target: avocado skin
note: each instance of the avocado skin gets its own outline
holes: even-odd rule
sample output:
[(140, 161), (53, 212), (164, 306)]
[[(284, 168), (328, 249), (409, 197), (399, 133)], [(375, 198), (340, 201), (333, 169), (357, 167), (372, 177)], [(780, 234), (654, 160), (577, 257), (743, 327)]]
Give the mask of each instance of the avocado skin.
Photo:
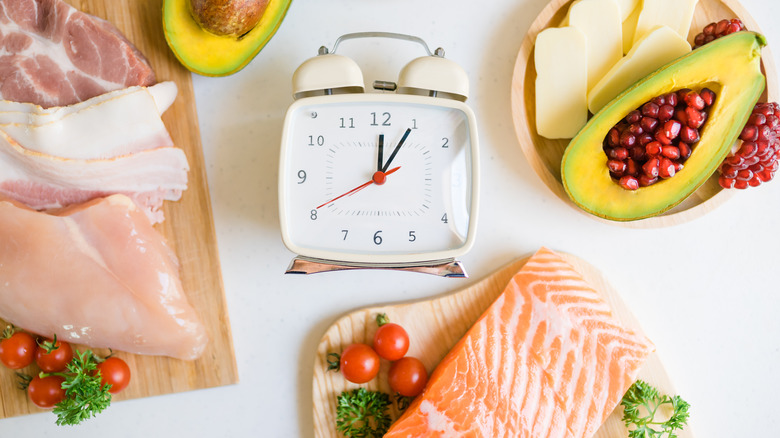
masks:
[(240, 37), (215, 35), (201, 28), (191, 14), (189, 0), (163, 0), (162, 13), (164, 34), (169, 47), (181, 64), (191, 71), (199, 75), (216, 77), (230, 75), (244, 68), (270, 40), (279, 28), (288, 10), (292, 0), (271, 0), (256, 26)]
[[(716, 170), (728, 154), (765, 87), (765, 78), (761, 72), (761, 48), (766, 45), (766, 39), (760, 34), (753, 32), (737, 32), (709, 43), (666, 65), (636, 83), (617, 97), (591, 118), (567, 146), (561, 164), (562, 183), (567, 194), (576, 205), (594, 215), (614, 221), (630, 221), (656, 216), (676, 206), (699, 188)], [(716, 99), (710, 110), (708, 119), (701, 131), (701, 136), (684, 168), (673, 177), (633, 191), (623, 189), (610, 176), (602, 143), (609, 130), (627, 114), (654, 97), (684, 88), (699, 89), (707, 87), (716, 92)]]

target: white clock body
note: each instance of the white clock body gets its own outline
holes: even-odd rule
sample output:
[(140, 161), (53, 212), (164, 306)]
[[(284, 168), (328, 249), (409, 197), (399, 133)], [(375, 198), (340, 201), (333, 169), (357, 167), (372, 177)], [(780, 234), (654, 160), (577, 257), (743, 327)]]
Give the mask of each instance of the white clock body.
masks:
[[(282, 137), (279, 189), (280, 218), (283, 241), (290, 250), (305, 257), (348, 263), (401, 264), (451, 259), (467, 252), (473, 244), (477, 225), (479, 168), (477, 131), (474, 113), (461, 101), (426, 96), (384, 93), (353, 93), (300, 98), (287, 111)], [(386, 176), (377, 182), (372, 178), (384, 164)], [(380, 141), (383, 145), (382, 162), (379, 158)], [(392, 155), (400, 141), (402, 146)]]

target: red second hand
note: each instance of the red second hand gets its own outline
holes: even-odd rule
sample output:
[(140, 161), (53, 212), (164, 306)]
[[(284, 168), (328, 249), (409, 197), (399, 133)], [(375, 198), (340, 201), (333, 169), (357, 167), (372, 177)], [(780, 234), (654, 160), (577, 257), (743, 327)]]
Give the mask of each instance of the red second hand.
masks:
[(315, 208), (318, 209), (327, 205), (341, 198), (346, 196), (351, 195), (373, 184), (377, 184), (379, 185), (384, 184), (386, 176), (391, 174), (395, 172), (400, 169), (400, 165), (386, 172), (377, 171), (374, 175), (371, 180), (349, 191), (326, 202)]

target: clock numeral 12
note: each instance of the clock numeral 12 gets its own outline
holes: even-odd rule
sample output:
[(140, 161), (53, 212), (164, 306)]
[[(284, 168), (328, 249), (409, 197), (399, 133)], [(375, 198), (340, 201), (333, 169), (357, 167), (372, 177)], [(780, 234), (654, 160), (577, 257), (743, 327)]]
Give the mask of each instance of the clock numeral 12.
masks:
[[(383, 112), (382, 114), (385, 118), (383, 122), (382, 120), (381, 126), (391, 126), (390, 120), (391, 116), (392, 115), (388, 112)], [(371, 113), (373, 122), (372, 120), (371, 126), (380, 126), (377, 122), (377, 115), (376, 111)]]

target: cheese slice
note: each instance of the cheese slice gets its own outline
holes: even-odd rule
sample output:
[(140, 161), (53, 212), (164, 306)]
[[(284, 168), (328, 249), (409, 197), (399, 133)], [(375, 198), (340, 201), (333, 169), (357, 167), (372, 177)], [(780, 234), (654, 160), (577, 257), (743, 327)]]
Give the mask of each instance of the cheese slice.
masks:
[(623, 43), (623, 53), (626, 54), (631, 50), (634, 42), (634, 36), (639, 16), (642, 9), (642, 4), (640, 0), (636, 7), (622, 23)]
[(657, 26), (664, 25), (668, 26), (677, 32), (682, 38), (687, 39), (695, 9), (698, 0), (643, 0), (642, 10), (639, 16), (634, 37), (634, 44)]
[(535, 81), (536, 101), (536, 128), (539, 135), (550, 139), (563, 138), (572, 138), (587, 121), (587, 48), (585, 35), (579, 30), (573, 27), (568, 26), (560, 28), (548, 28), (539, 33), (535, 42), (534, 59), (537, 76)]
[(609, 70), (616, 63), (621, 59), (623, 54), (622, 37), (622, 22), (619, 8), (616, 0), (582, 0), (570, 7), (569, 18), (570, 26), (575, 27), (585, 34), (588, 51), (588, 89), (592, 88)]
[(625, 21), (634, 10), (640, 5), (641, 1), (639, 0), (618, 0), (617, 2), (621, 12), (621, 21)]
[(664, 65), (691, 51), (691, 47), (687, 41), (680, 37), (678, 33), (667, 26), (660, 26), (647, 34), (635, 44), (628, 54), (615, 65), (591, 90), (588, 97), (588, 105), (591, 112), (595, 114), (603, 107), (623, 91), (642, 78)]

